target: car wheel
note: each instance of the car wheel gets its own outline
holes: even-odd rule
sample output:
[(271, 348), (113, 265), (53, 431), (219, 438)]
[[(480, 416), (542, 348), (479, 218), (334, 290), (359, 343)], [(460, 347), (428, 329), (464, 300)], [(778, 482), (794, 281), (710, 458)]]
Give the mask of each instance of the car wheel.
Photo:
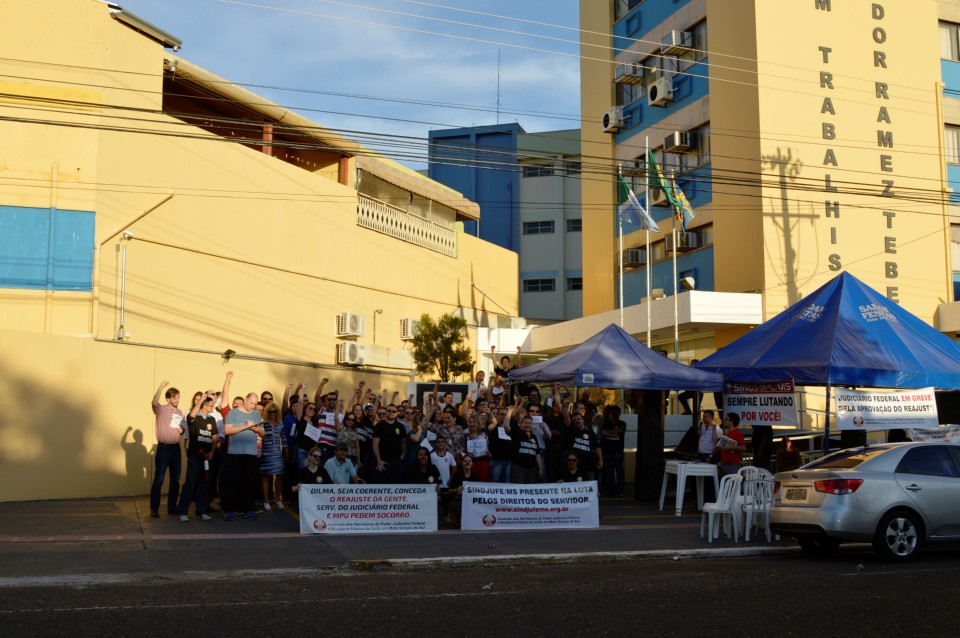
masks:
[(806, 553), (820, 555), (827, 555), (835, 551), (840, 545), (839, 541), (831, 538), (813, 537), (802, 537), (797, 539), (802, 550)]
[(873, 544), (875, 551), (885, 559), (895, 561), (905, 561), (914, 557), (922, 545), (922, 536), (920, 524), (916, 515), (906, 511), (894, 511), (884, 516), (879, 525)]

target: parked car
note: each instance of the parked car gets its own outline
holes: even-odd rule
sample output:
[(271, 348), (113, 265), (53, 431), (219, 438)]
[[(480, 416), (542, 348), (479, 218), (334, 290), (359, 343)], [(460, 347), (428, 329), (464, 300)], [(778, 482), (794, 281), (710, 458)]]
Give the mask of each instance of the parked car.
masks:
[(870, 541), (877, 553), (889, 560), (901, 561), (913, 558), (925, 542), (960, 541), (960, 446), (942, 442), (919, 442), (876, 445), (845, 449), (812, 462), (796, 470), (775, 474), (775, 501), (771, 516), (771, 529), (780, 535), (796, 538), (803, 549), (810, 552), (830, 552), (845, 541)]

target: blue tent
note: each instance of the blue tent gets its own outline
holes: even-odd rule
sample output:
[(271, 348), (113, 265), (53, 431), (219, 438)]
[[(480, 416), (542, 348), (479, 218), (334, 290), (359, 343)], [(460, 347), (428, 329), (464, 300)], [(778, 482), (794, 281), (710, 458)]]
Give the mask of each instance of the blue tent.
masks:
[(697, 369), (677, 363), (651, 350), (614, 323), (581, 344), (551, 359), (532, 365), (514, 369), (509, 372), (510, 381), (539, 382), (555, 382), (583, 387), (595, 387), (655, 390), (691, 390), (718, 391), (723, 388), (723, 377), (718, 374)]
[(837, 385), (882, 388), (918, 388), (932, 386), (938, 389), (960, 389), (960, 345), (849, 274), (843, 273), (775, 317), (695, 365), (699, 368), (724, 374), (728, 380), (748, 382), (775, 381), (793, 379), (797, 385)]

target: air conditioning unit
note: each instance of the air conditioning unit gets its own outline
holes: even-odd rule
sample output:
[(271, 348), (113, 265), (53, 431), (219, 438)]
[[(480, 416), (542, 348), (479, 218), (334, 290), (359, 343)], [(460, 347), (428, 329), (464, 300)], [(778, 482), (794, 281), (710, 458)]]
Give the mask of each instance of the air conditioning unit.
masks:
[(659, 188), (649, 190), (650, 197), (649, 200), (651, 206), (668, 205), (668, 199), (664, 190)]
[(643, 248), (631, 248), (623, 251), (623, 265), (625, 268), (630, 267), (638, 267), (646, 265), (646, 250)]
[[(697, 233), (693, 232), (677, 233), (678, 238), (678, 244), (676, 250), (677, 253), (686, 253), (699, 247), (699, 237)], [(674, 252), (674, 234), (669, 234), (665, 236), (665, 249), (668, 254)]]
[(360, 314), (348, 312), (344, 312), (337, 316), (337, 322), (336, 333), (337, 337), (359, 337), (364, 335), (364, 317)]
[(645, 76), (645, 70), (642, 65), (635, 63), (619, 64), (615, 71), (615, 82), (619, 84), (637, 84), (642, 82)]
[(406, 341), (410, 341), (417, 335), (418, 329), (418, 320), (415, 318), (403, 318), (401, 321), (401, 340)]
[(697, 135), (695, 132), (683, 131), (674, 131), (664, 139), (664, 150), (670, 152), (684, 152), (694, 150), (697, 144)]
[(639, 158), (623, 162), (622, 169), (623, 174), (629, 176), (642, 176), (646, 174), (646, 160), (643, 158)]
[(364, 365), (365, 346), (355, 342), (345, 342), (337, 345), (337, 363), (340, 365)]
[(648, 105), (653, 106), (662, 106), (673, 99), (674, 90), (672, 78), (668, 77), (661, 77), (655, 81), (649, 86), (647, 94), (648, 100)]
[(618, 106), (613, 107), (603, 116), (602, 121), (603, 131), (606, 133), (612, 133), (620, 130), (623, 126), (623, 108)]
[(689, 52), (693, 47), (693, 33), (685, 31), (671, 31), (661, 39), (660, 51), (661, 55), (679, 55)]

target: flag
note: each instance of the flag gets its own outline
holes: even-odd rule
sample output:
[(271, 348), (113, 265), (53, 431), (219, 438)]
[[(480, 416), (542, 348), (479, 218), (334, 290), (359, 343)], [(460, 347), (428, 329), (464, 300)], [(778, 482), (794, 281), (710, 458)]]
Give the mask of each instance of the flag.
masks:
[(649, 149), (647, 157), (648, 188), (655, 190), (663, 190), (669, 203), (675, 208), (679, 206), (679, 202), (675, 198), (672, 188), (665, 178), (662, 171), (656, 161), (653, 151)]
[(673, 186), (666, 180), (660, 168), (657, 164), (652, 151), (648, 151), (648, 174), (651, 187), (663, 190), (669, 203), (674, 209), (676, 218), (685, 233), (687, 225), (695, 216), (693, 209), (680, 187)]
[(681, 231), (686, 232), (686, 226), (695, 216), (694, 210), (687, 199), (685, 195), (679, 187), (675, 187), (674, 195), (678, 203), (675, 209), (677, 219), (681, 226)]
[(622, 176), (618, 176), (621, 203), (618, 211), (620, 220), (624, 222), (629, 222), (638, 225), (644, 230), (651, 230), (659, 233), (659, 226), (642, 206), (634, 193)]

